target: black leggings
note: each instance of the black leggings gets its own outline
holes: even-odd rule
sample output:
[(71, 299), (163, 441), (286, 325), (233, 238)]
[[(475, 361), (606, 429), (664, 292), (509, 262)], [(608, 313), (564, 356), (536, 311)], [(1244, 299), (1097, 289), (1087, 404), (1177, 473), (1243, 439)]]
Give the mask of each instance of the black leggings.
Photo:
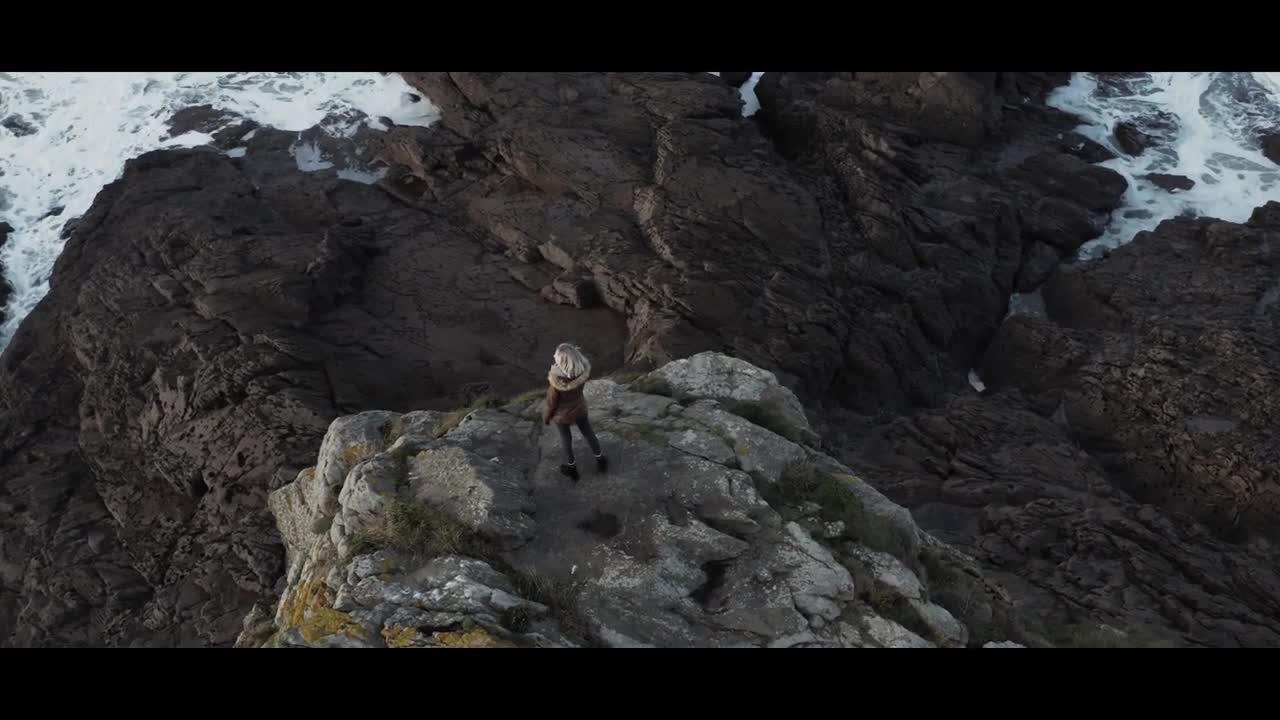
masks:
[[(577, 427), (588, 443), (592, 451), (598, 458), (601, 454), (601, 449), (598, 440), (593, 432), (588, 418), (584, 416), (575, 422)], [(571, 425), (556, 423), (559, 432), (566, 463), (571, 465), (575, 463), (572, 446)]]

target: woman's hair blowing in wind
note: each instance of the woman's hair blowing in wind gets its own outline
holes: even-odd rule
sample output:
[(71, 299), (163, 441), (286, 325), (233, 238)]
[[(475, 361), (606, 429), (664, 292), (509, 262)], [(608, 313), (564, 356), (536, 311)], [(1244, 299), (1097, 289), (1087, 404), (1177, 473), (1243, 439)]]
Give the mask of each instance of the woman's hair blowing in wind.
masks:
[(554, 355), (554, 361), (566, 378), (575, 378), (590, 369), (590, 363), (579, 348), (569, 343), (563, 343), (556, 347)]

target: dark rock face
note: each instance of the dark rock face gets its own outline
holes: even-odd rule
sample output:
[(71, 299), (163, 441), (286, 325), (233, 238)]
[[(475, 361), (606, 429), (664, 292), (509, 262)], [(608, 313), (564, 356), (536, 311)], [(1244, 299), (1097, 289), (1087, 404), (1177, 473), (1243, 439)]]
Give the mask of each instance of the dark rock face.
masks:
[(1136, 125), (1130, 122), (1119, 122), (1113, 130), (1113, 137), (1122, 151), (1131, 156), (1138, 156), (1151, 144), (1151, 138), (1140, 130)]
[[(1126, 187), (1121, 176), (1089, 164), (1054, 144), (1075, 122), (1039, 101), (1062, 76), (1034, 74), (874, 73), (765, 74), (758, 122), (742, 120), (737, 92), (711, 76), (683, 74), (404, 73), (443, 113), (440, 127), (358, 133), (354, 142), (391, 169), (376, 186), (340, 181), (332, 169), (300, 174), (290, 151), (298, 135), (259, 129), (241, 158), (211, 148), (157, 152), (135, 159), (74, 227), (43, 303), (28, 317), (0, 361), (0, 640), (15, 645), (230, 644), (252, 604), (270, 602), (283, 568), (283, 550), (265, 507), (265, 495), (307, 467), (330, 419), (357, 410), (450, 409), (485, 391), (505, 395), (540, 386), (554, 345), (568, 339), (583, 345), (602, 373), (623, 363), (658, 364), (710, 348), (773, 370), (816, 408), (844, 406), (856, 414), (832, 417), (856, 430), (889, 413), (944, 402), (995, 334), (1014, 286), (1039, 282), (1050, 247), (1062, 257), (1099, 230)], [(321, 146), (326, 156), (347, 157), (350, 146)]]
[(1191, 190), (1195, 185), (1195, 181), (1185, 176), (1159, 173), (1152, 173), (1141, 176), (1158, 187), (1170, 192)]
[(74, 231), (55, 269), (50, 294), (24, 323), (5, 353), (0, 399), (3, 552), (0, 561), (5, 590), (0, 625), (7, 642), (18, 645), (229, 645), (238, 631), (244, 604), (269, 599), (283, 567), (282, 549), (265, 505), (265, 493), (305, 468), (327, 423), (342, 408), (456, 406), (480, 384), (510, 394), (538, 385), (556, 343), (571, 333), (607, 367), (616, 363), (626, 327), (605, 309), (579, 311), (546, 305), (514, 283), (500, 262), (488, 259), (481, 238), (449, 221), (400, 206), (375, 187), (339, 181), (331, 175), (298, 173), (287, 151), (294, 134), (263, 131), (241, 163), (210, 149), (152, 153), (130, 162), (122, 178), (105, 189)]
[(1106, 622), (1146, 641), (1213, 646), (1280, 646), (1280, 555), (1274, 545), (1280, 521), (1280, 456), (1273, 436), (1280, 408), (1274, 390), (1280, 380), (1280, 292), (1274, 280), (1279, 260), (1270, 249), (1280, 235), (1280, 202), (1259, 209), (1247, 226), (1204, 219), (1172, 219), (1094, 264), (1058, 273), (1043, 290), (1049, 319), (1014, 318), (1004, 324), (982, 363), (988, 394), (954, 399), (949, 406), (892, 422), (850, 451), (874, 483), (912, 510), (924, 529), (972, 554), (1007, 586), (1018, 604), (1044, 620), (1049, 636), (1086, 620)]
[[(12, 285), (8, 280), (5, 274), (6, 270), (4, 262), (0, 258), (0, 323), (5, 322), (5, 314), (4, 310), (13, 291)], [(14, 230), (12, 226), (7, 223), (0, 222), (0, 252), (4, 249), (10, 235)]]
[(1135, 120), (1117, 123), (1113, 131), (1113, 136), (1117, 144), (1123, 152), (1131, 156), (1141, 155), (1145, 150), (1166, 145), (1176, 137), (1179, 129), (1178, 117), (1163, 111), (1153, 111), (1138, 116)]
[(226, 145), (257, 127), (256, 123), (242, 119), (233, 113), (215, 108), (208, 104), (184, 108), (174, 113), (168, 122), (171, 137), (177, 137), (192, 132), (212, 134), (216, 145)]
[(1280, 166), (1280, 131), (1264, 134), (1260, 139), (1263, 155)]
[(1104, 146), (1078, 133), (1073, 132), (1064, 134), (1058, 146), (1062, 151), (1080, 158), (1088, 163), (1100, 163), (1117, 157), (1115, 153)]
[(723, 72), (719, 75), (725, 83), (736, 88), (741, 87), (751, 76), (752, 72)]
[(20, 115), (15, 114), (5, 117), (0, 123), (0, 127), (3, 127), (19, 137), (31, 135), (37, 133), (38, 129)]

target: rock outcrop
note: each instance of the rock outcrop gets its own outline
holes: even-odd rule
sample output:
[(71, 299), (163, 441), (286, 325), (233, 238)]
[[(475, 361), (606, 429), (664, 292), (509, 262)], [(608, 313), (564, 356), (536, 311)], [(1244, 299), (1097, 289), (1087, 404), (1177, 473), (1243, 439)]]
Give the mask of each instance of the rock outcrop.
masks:
[(1158, 187), (1169, 192), (1184, 191), (1192, 189), (1195, 185), (1195, 181), (1185, 176), (1160, 173), (1150, 173), (1142, 176), (1144, 179), (1149, 181)]
[[(798, 400), (769, 373), (718, 353), (702, 353), (631, 381), (592, 380), (586, 391), (597, 433), (613, 462), (608, 475), (590, 474), (574, 483), (558, 473), (558, 440), (540, 422), (537, 400), (515, 401), (449, 421), (442, 413), (367, 412), (333, 421), (316, 463), (270, 497), (288, 552), (287, 588), (273, 613), (259, 606), (246, 618), (239, 645), (376, 647), (639, 646), (683, 647), (956, 647), (1021, 639), (1007, 600), (916, 527), (909, 515), (831, 458), (786, 438), (809, 430), (803, 415), (767, 414), (776, 424), (768, 429), (739, 416), (747, 406), (798, 408)], [(972, 631), (939, 601), (967, 599), (956, 607), (976, 623)], [(726, 378), (747, 378), (726, 391)]]
[(1262, 154), (1269, 159), (1280, 166), (1280, 131), (1270, 131), (1262, 134), (1259, 138)]
[[(556, 342), (582, 344), (603, 371), (627, 363), (656, 366), (706, 350), (726, 351), (774, 372), (811, 407), (850, 405), (855, 429), (883, 413), (940, 401), (948, 388), (961, 387), (977, 353), (995, 332), (1025, 255), (1045, 274), (1047, 252), (1061, 256), (1096, 232), (1123, 189), (1123, 179), (1079, 160), (1059, 137), (1073, 122), (1039, 102), (1059, 77), (1018, 74), (765, 74), (760, 122), (741, 118), (738, 91), (711, 76), (696, 74), (404, 73), (442, 112), (440, 127), (362, 130), (350, 139), (270, 130), (213, 131), (213, 146), (156, 152), (134, 159), (71, 229), (43, 302), (27, 317), (0, 360), (0, 642), (17, 645), (229, 645), (248, 606), (272, 602), (286, 559), (265, 498), (307, 466), (331, 420), (361, 410), (448, 409), (492, 393), (507, 395), (538, 384)], [(175, 129), (211, 130), (222, 119), (198, 108), (175, 119)]]
[(1043, 290), (1047, 317), (1015, 316), (1004, 324), (980, 366), (987, 393), (957, 397), (946, 406), (903, 418), (853, 441), (842, 456), (888, 496), (910, 508), (923, 528), (978, 560), (1053, 643), (1280, 646), (1280, 555), (1275, 547), (1280, 520), (1280, 458), (1274, 430), (1280, 420), (1275, 388), (1280, 386), (1280, 286), (1277, 281), (1280, 202), (1257, 209), (1247, 224), (1185, 218), (1170, 220), (1102, 259), (1057, 274)]
[[(11, 295), (13, 291), (12, 285), (6, 276), (6, 271), (5, 264), (2, 257), (0, 257), (0, 324), (5, 321), (5, 311)], [(0, 252), (2, 252), (9, 239), (10, 234), (13, 232), (13, 227), (4, 222), (0, 222)]]

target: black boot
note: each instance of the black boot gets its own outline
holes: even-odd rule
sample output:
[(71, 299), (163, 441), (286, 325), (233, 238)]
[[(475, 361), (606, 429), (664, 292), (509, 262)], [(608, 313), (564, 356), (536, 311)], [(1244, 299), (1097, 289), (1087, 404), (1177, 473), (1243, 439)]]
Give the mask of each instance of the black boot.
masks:
[(564, 475), (575, 481), (579, 480), (579, 474), (575, 464), (560, 464), (560, 472)]
[(606, 457), (602, 454), (595, 457), (598, 470), (602, 474), (607, 472), (608, 468), (608, 462)]

